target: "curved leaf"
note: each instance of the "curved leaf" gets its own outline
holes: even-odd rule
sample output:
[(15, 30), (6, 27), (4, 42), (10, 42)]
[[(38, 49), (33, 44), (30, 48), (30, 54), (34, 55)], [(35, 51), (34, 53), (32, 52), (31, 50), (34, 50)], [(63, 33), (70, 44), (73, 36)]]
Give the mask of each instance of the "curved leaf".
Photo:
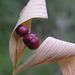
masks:
[[(20, 17), (11, 35), (9, 42), (9, 49), (11, 58), (13, 65), (14, 66), (16, 62), (15, 63), (16, 58), (16, 54), (18, 54), (18, 50), (19, 51), (17, 47), (18, 43), (18, 38), (20, 37), (16, 34), (15, 29), (21, 24), (25, 24), (30, 30), (31, 26), (31, 19), (34, 18), (48, 18), (47, 13), (45, 0), (30, 0), (26, 6), (25, 6), (20, 14)], [(22, 53), (18, 61), (18, 64), (21, 59), (25, 51), (23, 52)], [(24, 46), (21, 38), (20, 42), (21, 40), (21, 48), (23, 48)], [(26, 49), (27, 48), (25, 48), (25, 49)]]
[[(47, 64), (56, 62), (60, 62), (60, 64), (63, 64), (62, 66), (60, 66), (63, 67), (63, 66), (64, 65), (66, 64), (68, 66), (67, 68), (67, 70), (69, 66), (70, 68), (71, 67), (75, 64), (72, 65), (72, 61), (74, 61), (75, 62), (73, 58), (71, 59), (69, 60), (71, 60), (71, 64), (63, 63), (65, 64), (62, 63), (61, 61), (65, 62), (62, 60), (65, 60), (70, 57), (75, 56), (75, 44), (63, 41), (61, 41), (61, 40), (50, 37), (46, 38), (45, 40), (41, 45), (32, 55), (33, 56), (30, 56), (26, 62), (18, 68), (16, 72), (18, 73), (19, 72), (32, 66), (42, 64)], [(72, 73), (73, 70), (74, 73), (74, 70), (73, 69), (75, 69), (74, 67), (72, 70), (71, 72)], [(66, 75), (68, 74), (68, 75), (71, 75), (69, 74), (67, 72), (67, 74)], [(70, 63), (69, 61), (68, 63)], [(67, 71), (66, 69), (65, 70)], [(72, 75), (74, 74), (71, 74)]]

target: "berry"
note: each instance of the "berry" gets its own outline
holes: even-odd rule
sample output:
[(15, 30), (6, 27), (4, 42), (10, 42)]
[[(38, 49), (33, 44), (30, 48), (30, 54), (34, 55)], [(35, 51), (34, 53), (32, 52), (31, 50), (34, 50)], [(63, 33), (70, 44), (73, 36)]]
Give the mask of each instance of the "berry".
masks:
[(29, 31), (28, 27), (27, 27), (24, 25), (19, 25), (16, 29), (16, 33), (21, 36), (24, 36), (29, 33)]
[(26, 46), (28, 46), (28, 48), (33, 50), (38, 48), (39, 46), (39, 40), (36, 34), (32, 33), (31, 33), (27, 34), (27, 35), (23, 37), (23, 41)]

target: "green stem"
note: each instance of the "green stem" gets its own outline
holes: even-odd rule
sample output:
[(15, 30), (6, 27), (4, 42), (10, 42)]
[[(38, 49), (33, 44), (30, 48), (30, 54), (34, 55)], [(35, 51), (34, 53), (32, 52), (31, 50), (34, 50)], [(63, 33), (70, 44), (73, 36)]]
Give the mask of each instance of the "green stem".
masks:
[[(24, 50), (26, 47), (25, 45), (24, 48), (20, 51), (19, 52), (18, 56), (17, 54), (16, 56), (16, 60), (15, 65), (13, 71), (13, 75), (16, 75), (16, 71), (18, 60), (20, 55)], [(19, 48), (20, 48), (20, 47), (19, 46)]]
[(19, 53), (17, 57), (17, 62), (18, 60), (20, 55), (24, 50), (26, 47), (25, 45), (24, 47)]
[(13, 71), (13, 75), (16, 75), (16, 67), (14, 67)]
[(22, 53), (26, 47), (25, 45), (24, 48), (19, 52)]
[(23, 52), (26, 47), (25, 45), (24, 47), (21, 51), (20, 48), (20, 37), (18, 40), (19, 50), (19, 54), (16, 53), (16, 59), (13, 71), (13, 74), (11, 75), (16, 75), (16, 71), (19, 58), (20, 54)]

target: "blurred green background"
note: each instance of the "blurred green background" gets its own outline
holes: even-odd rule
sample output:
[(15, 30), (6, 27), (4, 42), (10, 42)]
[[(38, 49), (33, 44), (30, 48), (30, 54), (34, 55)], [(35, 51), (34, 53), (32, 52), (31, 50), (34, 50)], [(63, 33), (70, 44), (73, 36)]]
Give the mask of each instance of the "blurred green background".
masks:
[[(51, 36), (52, 36), (59, 39), (72, 42), (75, 42), (75, 0), (47, 0), (47, 4), (48, 14), (49, 18), (47, 20), (37, 19), (33, 19), (32, 22), (32, 28), (31, 32), (36, 33), (38, 36), (40, 40), (40, 45), (46, 37)], [(12, 65), (9, 53), (9, 39), (12, 31), (16, 24), (19, 17), (19, 14), (24, 6), (27, 4), (28, 0), (0, 0), (0, 75), (12, 75), (13, 66)], [(52, 63), (54, 64), (42, 65), (35, 66), (25, 70), (18, 74), (16, 75), (62, 75), (61, 71), (59, 67), (58, 63)], [(34, 51), (28, 50), (27, 50), (20, 64), (22, 64), (33, 52)]]

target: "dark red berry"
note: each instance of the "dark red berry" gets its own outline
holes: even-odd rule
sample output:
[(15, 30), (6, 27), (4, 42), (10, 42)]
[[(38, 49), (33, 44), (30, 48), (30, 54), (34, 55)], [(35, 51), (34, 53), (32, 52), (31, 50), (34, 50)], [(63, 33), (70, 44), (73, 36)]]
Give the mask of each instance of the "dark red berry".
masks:
[(25, 36), (29, 31), (28, 27), (27, 27), (24, 25), (19, 25), (16, 29), (16, 33), (21, 36)]
[(39, 46), (39, 40), (36, 34), (30, 33), (28, 34), (25, 36), (24, 36), (23, 40), (25, 44), (28, 48), (33, 50), (38, 48)]

